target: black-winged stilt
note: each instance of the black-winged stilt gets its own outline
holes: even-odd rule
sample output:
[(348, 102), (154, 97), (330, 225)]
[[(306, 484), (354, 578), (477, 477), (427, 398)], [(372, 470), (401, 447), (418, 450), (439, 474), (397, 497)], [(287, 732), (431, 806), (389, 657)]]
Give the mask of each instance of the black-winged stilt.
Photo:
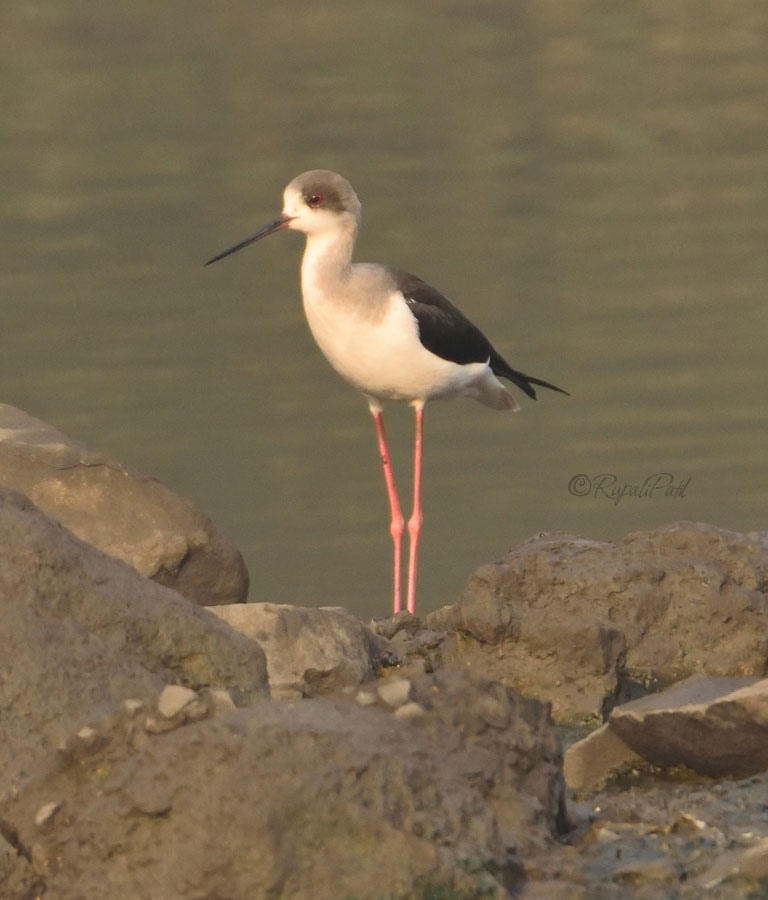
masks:
[(390, 529), (394, 544), (394, 613), (401, 609), (401, 544), (405, 525), (394, 481), (383, 424), (382, 405), (384, 401), (405, 401), (415, 410), (413, 511), (407, 525), (410, 540), (407, 588), (407, 610), (414, 612), (418, 548), (422, 517), (420, 496), (423, 410), (427, 400), (467, 395), (493, 408), (515, 412), (520, 407), (498, 377), (507, 379), (535, 400), (534, 384), (567, 394), (562, 388), (513, 369), (474, 325), (438, 291), (415, 276), (389, 266), (351, 262), (362, 207), (349, 181), (328, 170), (312, 170), (295, 177), (283, 191), (283, 214), (257, 232), (207, 261), (207, 266), (276, 231), (288, 228), (305, 233), (306, 245), (301, 268), (301, 280), (304, 310), (315, 340), (335, 370), (366, 396), (375, 425), (391, 512)]

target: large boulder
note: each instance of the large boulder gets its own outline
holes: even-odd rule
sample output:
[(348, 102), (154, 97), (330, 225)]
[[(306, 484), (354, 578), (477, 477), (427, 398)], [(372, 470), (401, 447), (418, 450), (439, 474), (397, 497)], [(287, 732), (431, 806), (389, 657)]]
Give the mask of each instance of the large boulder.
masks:
[(507, 897), (522, 884), (526, 855), (551, 846), (564, 824), (560, 747), (545, 704), (515, 696), (500, 685), (465, 673), (446, 672), (415, 678), (410, 691), (419, 715), (400, 716), (385, 705), (362, 706), (349, 700), (309, 699), (294, 703), (264, 701), (247, 708), (206, 714), (204, 704), (192, 697), (202, 711), (159, 727), (161, 701), (93, 724), (98, 739), (51, 759), (48, 770), (24, 786), (3, 813), (14, 844), (28, 864), (16, 873), (6, 900), (20, 900), (32, 888), (61, 900), (102, 900), (107, 884), (110, 900), (185, 897), (267, 900), (272, 897), (320, 900), (434, 897)]
[(615, 708), (610, 716), (609, 725), (624, 743), (654, 765), (664, 767), (681, 766), (712, 777), (730, 776), (743, 777), (768, 770), (768, 679), (715, 677), (695, 674), (659, 694), (643, 697)]
[(238, 702), (246, 702), (267, 692), (265, 656), (257, 644), (227, 626), (213, 614), (176, 593), (137, 574), (131, 567), (98, 551), (44, 515), (23, 495), (0, 488), (0, 646), (3, 652), (0, 691), (0, 794), (34, 770), (35, 764), (88, 721), (117, 709), (125, 698), (147, 698), (169, 681), (192, 687), (215, 686), (229, 690)]
[(442, 648), (442, 662), (483, 672), (522, 692), (552, 701), (555, 716), (565, 720), (600, 719), (618, 702), (673, 683), (695, 673), (737, 677), (762, 676), (768, 664), (768, 545), (762, 535), (745, 535), (698, 523), (677, 522), (651, 531), (632, 533), (619, 543), (600, 542), (562, 533), (540, 535), (514, 548), (502, 561), (481, 567), (472, 576), (459, 602), (427, 617), (427, 625), (450, 632)]
[(358, 619), (343, 608), (323, 608), (315, 609), (268, 603), (219, 605), (211, 610), (231, 626), (259, 643), (266, 655), (272, 697), (286, 699), (330, 694), (345, 687), (354, 687), (377, 676), (379, 660), (379, 648), (376, 636)]
[(49, 516), (57, 520), (84, 541), (132, 566), (136, 571), (204, 605), (245, 602), (248, 590), (248, 574), (240, 552), (194, 503), (171, 492), (157, 480), (141, 474), (67, 436), (50, 425), (10, 405), (0, 403), (0, 485), (22, 492)]

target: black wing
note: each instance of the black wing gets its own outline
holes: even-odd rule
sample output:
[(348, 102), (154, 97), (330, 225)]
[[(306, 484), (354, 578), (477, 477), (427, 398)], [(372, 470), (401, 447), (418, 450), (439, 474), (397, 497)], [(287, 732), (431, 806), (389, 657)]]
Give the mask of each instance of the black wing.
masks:
[(421, 343), (428, 350), (443, 359), (460, 364), (487, 361), (494, 351), (488, 339), (441, 293), (417, 277), (399, 270), (390, 270), (410, 309), (417, 321)]
[(389, 269), (390, 273), (417, 321), (421, 343), (428, 350), (443, 359), (463, 365), (475, 362), (483, 363), (488, 362), (494, 373), (511, 381), (532, 398), (536, 399), (534, 384), (567, 394), (568, 392), (550, 383), (513, 369), (500, 355), (481, 331), (473, 324), (441, 293), (417, 277), (399, 269)]

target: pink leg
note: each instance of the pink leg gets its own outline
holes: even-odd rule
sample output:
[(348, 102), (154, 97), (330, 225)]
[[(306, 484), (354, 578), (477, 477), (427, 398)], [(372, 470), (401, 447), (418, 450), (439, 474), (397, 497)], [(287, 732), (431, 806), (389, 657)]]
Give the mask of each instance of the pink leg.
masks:
[(407, 594), (407, 608), (411, 613), (415, 613), (415, 594), (419, 537), (423, 519), (420, 499), (421, 487), (422, 444), (423, 402), (419, 401), (414, 403), (415, 415), (415, 435), (414, 444), (413, 511), (408, 523), (408, 529), (410, 541), (409, 550), (409, 560)]
[(391, 513), (390, 531), (394, 545), (394, 585), (393, 612), (398, 613), (401, 608), (401, 552), (404, 523), (396, 489), (385, 436), (381, 409), (372, 405), (370, 409), (375, 423), (379, 450), (381, 457)]

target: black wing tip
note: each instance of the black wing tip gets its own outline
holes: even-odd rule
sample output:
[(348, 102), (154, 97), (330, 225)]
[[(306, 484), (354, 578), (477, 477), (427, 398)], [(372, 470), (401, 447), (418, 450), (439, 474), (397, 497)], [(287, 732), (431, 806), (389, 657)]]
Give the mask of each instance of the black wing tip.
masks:
[(571, 396), (569, 392), (547, 381), (526, 374), (513, 369), (506, 365), (493, 368), (495, 374), (506, 378), (511, 381), (532, 399), (538, 399), (533, 385), (546, 388), (553, 391), (561, 393), (567, 396)]
[[(524, 376), (528, 379), (529, 383), (535, 384), (553, 391), (561, 393), (567, 396), (571, 396), (570, 392), (555, 385), (549, 382), (529, 376)], [(535, 399), (535, 392), (534, 397)]]

